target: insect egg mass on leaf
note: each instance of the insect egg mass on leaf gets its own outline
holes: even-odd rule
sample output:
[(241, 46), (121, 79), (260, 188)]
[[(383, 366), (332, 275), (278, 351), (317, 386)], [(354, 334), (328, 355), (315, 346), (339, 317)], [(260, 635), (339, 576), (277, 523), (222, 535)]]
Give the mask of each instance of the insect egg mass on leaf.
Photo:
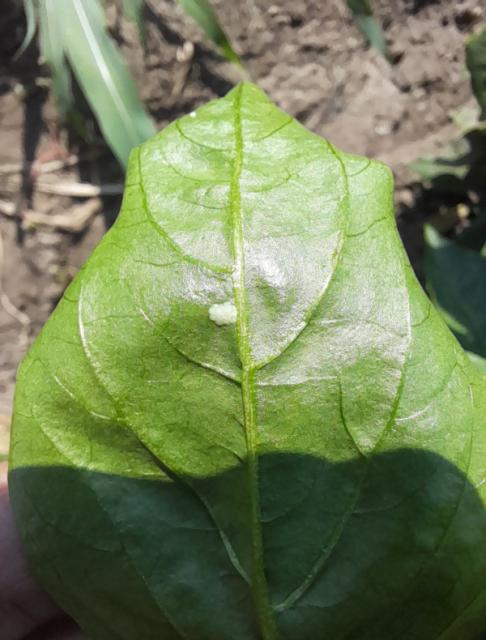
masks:
[(209, 309), (209, 315), (210, 319), (218, 325), (221, 326), (235, 323), (237, 316), (237, 310), (232, 301), (228, 301), (218, 304), (213, 304)]

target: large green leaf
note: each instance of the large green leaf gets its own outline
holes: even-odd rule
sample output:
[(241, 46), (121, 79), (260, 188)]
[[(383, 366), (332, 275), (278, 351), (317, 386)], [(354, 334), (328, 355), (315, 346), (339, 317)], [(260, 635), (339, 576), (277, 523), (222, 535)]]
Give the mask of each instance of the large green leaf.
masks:
[(466, 61), (470, 73), (473, 90), (476, 97), (481, 108), (481, 118), (486, 119), (486, 29), (470, 37), (466, 45)]
[(486, 488), (485, 385), (419, 286), (400, 243), (392, 210), (392, 181), (390, 171), (379, 163), (341, 153), (273, 106), (255, 86), (246, 84), (174, 123), (132, 153), (121, 215), (63, 298), (22, 365), (18, 378), (12, 439), (10, 489), (16, 517), (34, 572), (63, 607), (77, 619), (93, 640), (352, 640), (471, 640), (483, 628), (486, 615)]
[(64, 50), (76, 77), (96, 117), (107, 142), (120, 162), (125, 165), (131, 149), (155, 134), (154, 124), (146, 112), (138, 96), (135, 85), (116, 46), (106, 32), (104, 14), (98, 0), (63, 0), (62, 13), (62, 21), (64, 32)]
[(454, 332), (464, 348), (483, 358), (486, 358), (486, 256), (441, 236), (434, 228), (429, 226), (425, 229), (426, 251), (425, 267), (427, 282), (434, 300), (450, 327)]

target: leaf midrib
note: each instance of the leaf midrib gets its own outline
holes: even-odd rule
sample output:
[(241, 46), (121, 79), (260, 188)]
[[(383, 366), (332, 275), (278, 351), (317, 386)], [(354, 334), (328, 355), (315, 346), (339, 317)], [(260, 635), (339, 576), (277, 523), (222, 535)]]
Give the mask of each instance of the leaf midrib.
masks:
[(251, 515), (252, 580), (253, 596), (263, 640), (278, 640), (279, 636), (269, 598), (267, 579), (265, 574), (258, 473), (258, 439), (256, 419), (255, 392), (255, 380), (256, 364), (252, 358), (249, 337), (247, 297), (245, 283), (245, 263), (240, 181), (243, 165), (244, 150), (241, 111), (243, 85), (239, 85), (235, 90), (234, 107), (234, 133), (235, 139), (233, 168), (230, 186), (230, 209), (232, 222), (234, 267), (232, 276), (234, 301), (237, 311), (237, 320), (236, 329), (239, 353), (242, 369), (241, 386), (248, 465), (248, 479)]

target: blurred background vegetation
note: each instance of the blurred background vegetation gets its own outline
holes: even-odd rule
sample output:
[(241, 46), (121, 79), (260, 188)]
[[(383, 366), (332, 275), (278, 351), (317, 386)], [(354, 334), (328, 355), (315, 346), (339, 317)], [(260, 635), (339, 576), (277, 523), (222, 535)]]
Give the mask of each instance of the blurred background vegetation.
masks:
[(465, 0), (331, 0), (325, 3), (312, 0), (244, 0), (240, 3), (205, 0), (3, 0), (0, 29), (0, 417), (10, 413), (15, 370), (19, 360), (69, 282), (117, 214), (123, 187), (123, 174), (130, 150), (175, 118), (224, 93), (242, 79), (257, 82), (274, 101), (312, 129), (345, 150), (377, 157), (392, 165), (397, 181), (396, 201), (399, 227), (416, 273), (477, 367), (486, 374), (486, 32), (484, 3)]

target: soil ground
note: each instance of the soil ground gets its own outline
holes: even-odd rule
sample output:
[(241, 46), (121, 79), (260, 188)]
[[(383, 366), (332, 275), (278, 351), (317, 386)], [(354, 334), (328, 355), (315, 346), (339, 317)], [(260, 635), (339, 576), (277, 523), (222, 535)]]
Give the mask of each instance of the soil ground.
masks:
[[(464, 62), (464, 38), (486, 20), (486, 10), (481, 0), (376, 0), (373, 4), (384, 28), (393, 58), (393, 66), (367, 45), (354, 23), (343, 0), (241, 0), (237, 2), (213, 1), (221, 21), (253, 81), (257, 82), (276, 103), (318, 134), (324, 135), (342, 150), (375, 157), (388, 163), (395, 173), (398, 224), (412, 262), (420, 276), (422, 224), (425, 218), (433, 214), (437, 203), (431, 201), (406, 165), (419, 156), (433, 153), (457, 133), (451, 113), (471, 101), (471, 90)], [(0, 416), (10, 415), (16, 368), (26, 348), (41, 328), (66, 286), (117, 215), (120, 196), (103, 197), (102, 201), (62, 195), (72, 181), (100, 185), (122, 183), (122, 173), (92, 126), (90, 144), (77, 140), (60, 124), (50, 92), (48, 74), (40, 65), (35, 43), (14, 63), (13, 57), (26, 31), (22, 9), (5, 0), (0, 21)], [(240, 71), (220, 56), (173, 0), (148, 0), (146, 9), (147, 37), (145, 50), (139, 45), (135, 26), (122, 20), (115, 4), (108, 3), (108, 26), (124, 53), (148, 108), (160, 128), (210, 99), (225, 94), (241, 77)], [(67, 160), (70, 166), (38, 176), (55, 162)]]

